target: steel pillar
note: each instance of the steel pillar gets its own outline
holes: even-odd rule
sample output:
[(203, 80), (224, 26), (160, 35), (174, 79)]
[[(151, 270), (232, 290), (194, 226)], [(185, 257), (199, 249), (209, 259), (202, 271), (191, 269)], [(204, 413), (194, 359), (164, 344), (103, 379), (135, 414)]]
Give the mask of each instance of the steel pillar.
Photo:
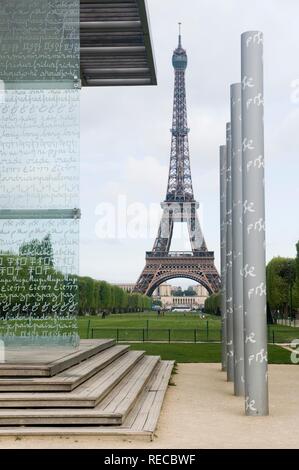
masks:
[(222, 340), (221, 347), (221, 362), (223, 371), (227, 371), (227, 326), (226, 322), (227, 318), (226, 311), (226, 163), (227, 157), (226, 152), (227, 150), (225, 145), (220, 146), (220, 227), (221, 271), (221, 336)]
[(226, 318), (227, 326), (227, 381), (234, 381), (234, 356), (233, 333), (233, 306), (232, 299), (233, 295), (232, 286), (232, 191), (231, 168), (231, 123), (226, 123), (226, 146), (227, 150), (226, 154), (227, 158), (226, 165), (226, 312), (227, 320)]
[(267, 340), (266, 307), (265, 234), (264, 168), (263, 93), (263, 34), (258, 31), (249, 31), (242, 34), (241, 39), (241, 70), (242, 92), (242, 148), (243, 170), (243, 272), (244, 300), (245, 350), (245, 409), (247, 415), (260, 416), (268, 414)]
[(244, 331), (243, 308), (243, 278), (242, 274), (243, 262), (243, 232), (242, 209), (243, 205), (242, 184), (242, 139), (241, 116), (241, 83), (232, 84), (230, 89), (231, 107), (231, 131), (232, 153), (231, 173), (232, 177), (232, 246), (233, 260), (232, 271), (233, 293), (233, 327), (234, 349), (234, 392), (236, 396), (241, 396), (245, 394), (244, 379)]

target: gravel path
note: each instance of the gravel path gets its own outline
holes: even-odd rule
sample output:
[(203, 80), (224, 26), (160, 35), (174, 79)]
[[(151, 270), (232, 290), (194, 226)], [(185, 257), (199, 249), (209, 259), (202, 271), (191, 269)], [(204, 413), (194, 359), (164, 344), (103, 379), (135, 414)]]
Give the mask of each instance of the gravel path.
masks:
[(86, 437), (82, 438), (78, 437), (22, 438), (0, 438), (0, 448), (104, 448), (108, 449), (127, 448), (282, 448), (299, 448), (299, 368), (295, 365), (270, 365), (269, 370), (270, 392), (270, 416), (256, 418), (244, 416), (244, 399), (232, 396), (232, 384), (226, 382), (225, 374), (221, 372), (219, 364), (179, 364), (178, 369), (178, 374), (174, 376), (175, 386), (170, 386), (167, 393), (154, 442), (148, 442), (139, 440)]

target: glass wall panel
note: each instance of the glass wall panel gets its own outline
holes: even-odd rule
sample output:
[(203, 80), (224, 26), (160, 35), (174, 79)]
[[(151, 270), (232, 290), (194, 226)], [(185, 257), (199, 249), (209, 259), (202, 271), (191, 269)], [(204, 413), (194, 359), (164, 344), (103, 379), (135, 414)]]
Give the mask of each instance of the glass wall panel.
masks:
[(0, 78), (6, 82), (11, 81), (49, 81), (72, 80), (80, 75), (79, 53), (80, 49), (79, 30), (79, 0), (1, 0), (0, 9)]
[(14, 344), (40, 344), (49, 343), (76, 345), (78, 341), (78, 335), (76, 317), (78, 306), (78, 250), (79, 244), (78, 233), (78, 221), (70, 220), (43, 220), (29, 219), (25, 220), (1, 219), (0, 225), (0, 337), (7, 345)]
[(0, 154), (0, 340), (4, 340), (5, 345), (76, 345), (79, 341), (76, 316), (78, 310), (79, 184), (79, 91), (80, 59), (79, 0), (0, 0)]
[(0, 108), (0, 151), (1, 161), (0, 184), (0, 209), (71, 209), (79, 207), (79, 93), (75, 90), (9, 90), (4, 93)]

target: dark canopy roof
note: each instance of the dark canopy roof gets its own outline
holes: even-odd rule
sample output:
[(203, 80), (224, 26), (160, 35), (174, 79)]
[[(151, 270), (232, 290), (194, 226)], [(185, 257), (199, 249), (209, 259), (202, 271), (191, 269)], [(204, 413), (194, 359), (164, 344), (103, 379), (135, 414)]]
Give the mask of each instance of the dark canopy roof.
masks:
[(140, 85), (153, 85), (157, 83), (155, 66), (151, 41), (148, 14), (145, 0), (80, 0), (80, 30), (81, 46), (80, 50), (81, 78), (83, 86)]

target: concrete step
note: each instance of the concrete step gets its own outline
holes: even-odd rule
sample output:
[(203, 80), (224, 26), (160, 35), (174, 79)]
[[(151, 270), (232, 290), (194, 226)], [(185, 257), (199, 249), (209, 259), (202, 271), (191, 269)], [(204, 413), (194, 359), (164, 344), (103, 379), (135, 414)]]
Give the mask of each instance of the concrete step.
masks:
[(132, 409), (138, 398), (145, 388), (160, 360), (159, 356), (143, 356), (133, 368), (94, 409), (89, 409), (66, 408), (58, 409), (0, 409), (0, 426), (5, 425), (72, 425), (121, 425)]
[[(39, 426), (8, 426), (6, 425), (0, 426), (0, 437), (9, 436), (83, 436), (95, 436), (108, 437), (115, 436), (120, 438), (124, 437), (152, 439), (157, 426), (159, 416), (173, 367), (173, 361), (160, 361), (155, 368), (143, 391), (135, 402), (134, 406), (121, 425), (99, 426), (92, 425), (86, 426), (56, 426), (47, 426), (43, 425)], [(11, 416), (11, 409), (8, 415)]]
[(116, 345), (108, 348), (85, 360), (78, 364), (51, 377), (36, 377), (32, 378), (18, 377), (0, 378), (0, 392), (35, 392), (39, 391), (43, 392), (50, 391), (70, 391), (74, 389), (94, 375), (106, 367), (123, 354), (128, 351), (129, 346), (121, 345)]
[(51, 348), (31, 347), (24, 346), (15, 350), (9, 349), (6, 355), (6, 362), (0, 364), (0, 377), (50, 377), (55, 375), (62, 371), (67, 369), (114, 345), (115, 341), (111, 339), (101, 339), (97, 340), (81, 340), (78, 348), (55, 347)]
[(70, 407), (83, 408), (87, 407), (91, 408), (96, 406), (122, 379), (135, 365), (144, 355), (144, 351), (129, 351), (117, 359), (111, 364), (102, 370), (70, 392), (0, 392), (0, 408), (44, 408)]

